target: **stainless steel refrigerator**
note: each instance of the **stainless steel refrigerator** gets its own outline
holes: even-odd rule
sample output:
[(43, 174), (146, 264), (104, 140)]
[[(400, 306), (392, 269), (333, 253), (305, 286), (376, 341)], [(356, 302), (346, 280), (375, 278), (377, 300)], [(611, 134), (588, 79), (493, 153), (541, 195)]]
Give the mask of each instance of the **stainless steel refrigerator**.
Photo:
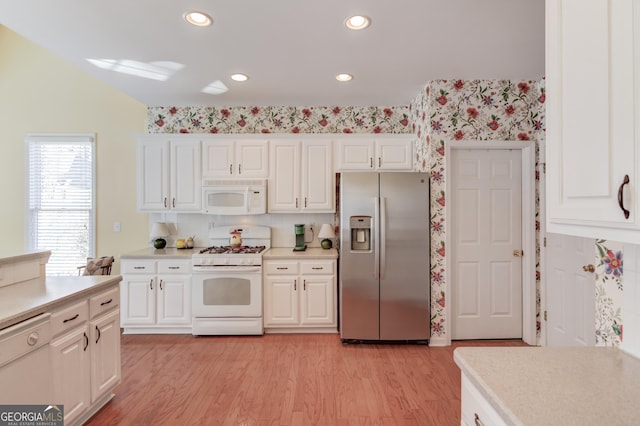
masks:
[(424, 173), (341, 173), (340, 180), (340, 330), (342, 340), (421, 341), (430, 339), (430, 289), (429, 184), (428, 175)]

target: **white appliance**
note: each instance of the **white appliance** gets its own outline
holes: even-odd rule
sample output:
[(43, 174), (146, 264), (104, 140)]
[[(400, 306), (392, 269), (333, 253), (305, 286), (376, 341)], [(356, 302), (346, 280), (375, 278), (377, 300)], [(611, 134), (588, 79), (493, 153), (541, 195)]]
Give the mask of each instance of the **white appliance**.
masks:
[[(209, 235), (213, 245), (192, 255), (192, 310), (193, 314), (192, 331), (193, 335), (260, 335), (264, 334), (262, 300), (262, 255), (271, 245), (271, 228), (263, 226), (254, 226), (236, 225), (211, 228)], [(238, 230), (242, 236), (242, 245), (238, 247), (230, 247), (231, 232)]]
[(222, 215), (242, 215), (265, 214), (267, 209), (267, 183), (265, 179), (246, 180), (224, 179), (205, 179), (203, 182), (203, 212), (207, 214)]

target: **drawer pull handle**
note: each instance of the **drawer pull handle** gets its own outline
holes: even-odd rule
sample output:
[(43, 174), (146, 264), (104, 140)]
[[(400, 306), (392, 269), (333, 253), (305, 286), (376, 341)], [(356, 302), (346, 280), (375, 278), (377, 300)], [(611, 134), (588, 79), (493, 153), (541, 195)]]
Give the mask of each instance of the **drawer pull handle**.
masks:
[(74, 320), (78, 318), (79, 316), (79, 314), (76, 314), (76, 315), (70, 318), (68, 318), (64, 320), (63, 319), (63, 323), (66, 323)]
[(27, 342), (29, 346), (35, 346), (37, 343), (39, 339), (39, 333), (37, 332), (31, 332), (27, 338)]
[(321, 267), (312, 267), (313, 270), (322, 270), (325, 268)]
[(85, 345), (83, 349), (83, 351), (86, 351), (88, 347), (89, 341), (89, 339), (85, 331), (83, 334), (85, 341)]
[(476, 413), (474, 413), (474, 422), (476, 426), (484, 426), (484, 424), (480, 419), (478, 414)]
[(629, 210), (625, 209), (624, 204), (623, 196), (623, 192), (624, 186), (630, 183), (629, 175), (625, 175), (622, 183), (619, 188), (618, 193), (618, 202), (619, 206), (622, 210), (626, 220), (627, 219), (628, 219), (630, 214)]
[(95, 343), (97, 344), (99, 341), (101, 337), (101, 332), (98, 326), (96, 324), (95, 328), (97, 333), (97, 337)]
[(294, 280), (294, 291), (298, 290), (297, 289), (297, 280)]
[(153, 290), (153, 277), (150, 281), (150, 290)]
[(168, 269), (176, 270), (181, 268), (177, 266), (176, 266), (169, 266)]
[(159, 286), (160, 290), (163, 290), (162, 284), (163, 282), (163, 280), (160, 280)]
[(142, 270), (146, 268), (143, 266), (136, 266), (132, 269), (141, 270)]
[(275, 269), (280, 270), (288, 270), (288, 267), (278, 267)]
[(303, 280), (303, 290), (307, 291), (306, 290), (306, 280)]
[(113, 300), (114, 299), (110, 299), (106, 301), (105, 301), (100, 304), (100, 306), (104, 306), (111, 303)]

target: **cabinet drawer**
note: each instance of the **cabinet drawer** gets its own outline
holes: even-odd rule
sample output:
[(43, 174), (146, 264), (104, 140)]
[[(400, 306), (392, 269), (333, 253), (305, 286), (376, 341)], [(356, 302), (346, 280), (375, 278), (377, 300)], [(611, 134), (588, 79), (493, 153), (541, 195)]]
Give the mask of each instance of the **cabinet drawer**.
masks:
[(104, 312), (111, 310), (115, 308), (119, 305), (119, 288), (120, 287), (116, 286), (111, 289), (90, 298), (89, 300), (90, 318), (94, 318)]
[(166, 273), (187, 274), (191, 272), (191, 268), (192, 260), (176, 260), (174, 261), (160, 261), (157, 263), (158, 273)]
[(287, 262), (289, 261), (280, 261), (276, 262), (265, 262), (264, 268), (266, 275), (290, 275), (299, 273), (299, 262), (295, 261)]
[(121, 266), (122, 274), (141, 274), (156, 273), (156, 260), (142, 260), (140, 261), (122, 261)]
[(490, 425), (499, 426), (506, 425), (506, 423), (489, 403), (482, 395), (478, 389), (471, 383), (467, 377), (463, 373), (461, 388), (461, 423), (464, 425)]
[(86, 300), (79, 301), (81, 302), (74, 303), (57, 311), (52, 314), (51, 318), (52, 334), (55, 336), (82, 324), (88, 320), (89, 314), (89, 308)]
[(301, 263), (301, 270), (303, 275), (324, 274), (334, 274), (334, 261), (306, 261)]

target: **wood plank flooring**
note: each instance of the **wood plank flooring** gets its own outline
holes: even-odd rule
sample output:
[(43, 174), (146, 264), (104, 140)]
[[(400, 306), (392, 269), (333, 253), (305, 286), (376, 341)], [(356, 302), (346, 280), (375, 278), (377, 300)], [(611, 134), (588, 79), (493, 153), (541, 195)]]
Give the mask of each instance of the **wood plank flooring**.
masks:
[(494, 342), (457, 342), (450, 348), (432, 348), (425, 345), (379, 344), (342, 344), (337, 334), (328, 335), (278, 334), (259, 337), (238, 337), (175, 335), (122, 335), (122, 383), (116, 388), (114, 399), (92, 418), (86, 425), (383, 425), (460, 425), (460, 372), (453, 360), (454, 347), (469, 345), (524, 345), (518, 341)]

